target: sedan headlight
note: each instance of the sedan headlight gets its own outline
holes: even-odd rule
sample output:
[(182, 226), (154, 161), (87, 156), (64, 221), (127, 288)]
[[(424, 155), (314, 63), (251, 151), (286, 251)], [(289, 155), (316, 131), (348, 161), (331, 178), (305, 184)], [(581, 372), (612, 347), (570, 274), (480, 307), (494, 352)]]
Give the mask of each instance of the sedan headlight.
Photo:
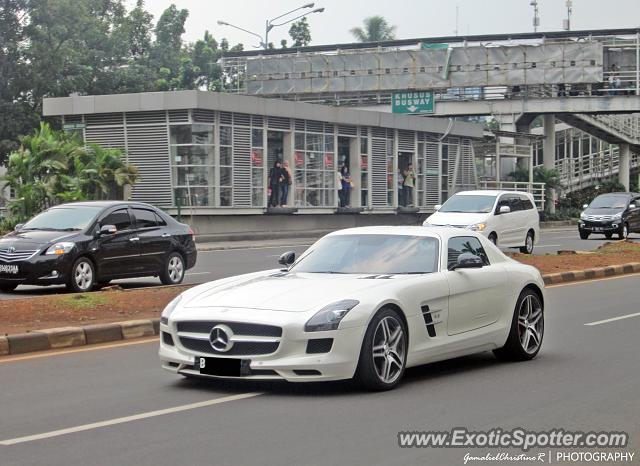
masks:
[(305, 331), (308, 332), (335, 330), (337, 329), (340, 322), (347, 313), (359, 303), (360, 301), (348, 299), (346, 300), (339, 301), (326, 306), (316, 313), (305, 325)]
[(68, 242), (59, 242), (48, 248), (45, 254), (48, 255), (55, 255), (59, 256), (70, 252), (74, 247), (76, 243)]
[(484, 231), (487, 225), (485, 224), (487, 223), (478, 223), (476, 224), (470, 225), (466, 228), (473, 231)]
[(179, 295), (171, 301), (165, 308), (162, 312), (161, 317), (161, 323), (166, 324), (164, 325), (168, 324), (168, 320), (171, 314), (175, 309), (181, 300), (183, 295)]

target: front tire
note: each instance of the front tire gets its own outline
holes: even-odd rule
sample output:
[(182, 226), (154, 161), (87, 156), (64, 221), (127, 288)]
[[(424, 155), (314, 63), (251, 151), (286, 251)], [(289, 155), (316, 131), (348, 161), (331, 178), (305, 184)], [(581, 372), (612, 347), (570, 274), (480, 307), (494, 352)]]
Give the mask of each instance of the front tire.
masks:
[(520, 247), (520, 252), (526, 254), (531, 254), (533, 253), (534, 245), (534, 235), (533, 231), (530, 230), (527, 234), (525, 241), (525, 245), (522, 247)]
[(620, 226), (620, 228), (618, 234), (619, 239), (622, 240), (626, 239), (628, 236), (628, 225), (629, 224), (625, 223)]
[(397, 311), (389, 308), (382, 308), (374, 317), (366, 330), (361, 350), (355, 378), (361, 386), (369, 390), (381, 391), (393, 389), (400, 381), (406, 368), (407, 342), (407, 330), (403, 320)]
[(95, 268), (92, 262), (86, 257), (79, 257), (74, 263), (71, 269), (67, 285), (68, 290), (74, 292), (87, 292), (92, 290), (96, 282), (96, 277)]
[(610, 239), (612, 238), (613, 234), (611, 232), (607, 232), (606, 234), (605, 232), (605, 238), (609, 240)]
[(489, 242), (490, 240), (493, 244), (497, 246), (497, 236), (495, 232), (493, 232), (488, 236)]
[(542, 302), (540, 297), (537, 293), (530, 289), (525, 289), (521, 293), (518, 299), (514, 312), (508, 338), (504, 346), (493, 351), (495, 356), (500, 360), (521, 361), (533, 359), (538, 353), (541, 347), (544, 334), (544, 311)]
[(184, 258), (178, 253), (173, 251), (167, 258), (160, 276), (161, 282), (165, 285), (173, 285), (181, 283), (184, 279), (185, 271)]
[(582, 240), (585, 240), (589, 238), (589, 233), (585, 231), (581, 230), (579, 230), (579, 235)]

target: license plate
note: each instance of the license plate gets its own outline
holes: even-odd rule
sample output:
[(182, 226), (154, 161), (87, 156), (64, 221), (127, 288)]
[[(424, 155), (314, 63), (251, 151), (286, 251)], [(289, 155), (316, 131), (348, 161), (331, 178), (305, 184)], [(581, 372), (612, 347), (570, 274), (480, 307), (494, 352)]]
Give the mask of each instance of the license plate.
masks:
[(241, 359), (217, 358), (195, 357), (195, 367), (199, 370), (201, 374), (208, 375), (234, 377), (240, 377), (241, 373)]
[(604, 230), (604, 228), (602, 227), (593, 227), (592, 230), (596, 232), (600, 232)]
[(17, 275), (19, 272), (19, 266), (14, 264), (0, 264), (0, 273), (2, 274), (13, 275)]

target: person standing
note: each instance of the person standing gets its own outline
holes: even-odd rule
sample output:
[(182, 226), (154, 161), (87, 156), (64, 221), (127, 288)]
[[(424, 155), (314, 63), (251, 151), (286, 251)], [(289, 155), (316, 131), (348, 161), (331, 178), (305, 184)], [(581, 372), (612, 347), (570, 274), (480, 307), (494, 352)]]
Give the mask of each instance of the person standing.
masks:
[(350, 207), (350, 192), (353, 184), (352, 180), (351, 175), (346, 165), (343, 165), (340, 171), (341, 186), (342, 198), (341, 207)]
[(285, 207), (287, 206), (288, 196), (289, 190), (292, 183), (292, 173), (288, 161), (284, 161), (282, 169), (283, 181), (281, 184), (281, 197), (280, 202), (281, 206)]
[(280, 188), (283, 178), (283, 170), (280, 161), (276, 160), (273, 167), (270, 169), (269, 176), (269, 187), (271, 192), (269, 199), (269, 207), (278, 207), (280, 198)]
[(342, 178), (341, 169), (338, 169), (338, 171), (336, 171), (336, 187), (338, 195), (338, 207), (343, 207), (343, 197), (342, 182)]
[(398, 202), (399, 206), (404, 207), (406, 204), (406, 200), (404, 186), (404, 178), (403, 173), (401, 169), (399, 169), (398, 172), (398, 180), (397, 182), (398, 186), (397, 185), (398, 193)]
[(416, 176), (413, 168), (413, 164), (409, 163), (403, 174), (404, 176), (404, 194), (405, 206), (413, 206), (413, 192), (415, 185)]

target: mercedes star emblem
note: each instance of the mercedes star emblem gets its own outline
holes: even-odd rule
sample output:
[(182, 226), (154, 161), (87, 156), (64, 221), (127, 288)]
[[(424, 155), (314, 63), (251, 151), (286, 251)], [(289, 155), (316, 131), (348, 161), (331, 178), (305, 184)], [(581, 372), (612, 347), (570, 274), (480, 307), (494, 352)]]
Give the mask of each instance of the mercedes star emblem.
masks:
[(229, 327), (224, 325), (216, 325), (211, 331), (209, 340), (211, 345), (213, 349), (219, 352), (226, 352), (230, 350), (233, 346), (233, 342), (231, 339), (233, 333)]

